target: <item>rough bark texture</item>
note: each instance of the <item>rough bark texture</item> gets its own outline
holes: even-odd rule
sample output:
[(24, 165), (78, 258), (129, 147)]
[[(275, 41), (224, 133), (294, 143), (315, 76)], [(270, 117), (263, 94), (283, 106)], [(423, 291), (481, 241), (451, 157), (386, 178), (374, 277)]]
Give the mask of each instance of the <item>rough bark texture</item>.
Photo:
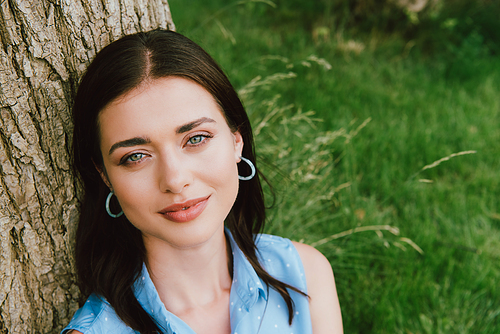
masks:
[(74, 265), (72, 258), (73, 237), (79, 210), (78, 187), (70, 170), (69, 155), (72, 127), (69, 107), (79, 78), (89, 61), (100, 48), (124, 34), (159, 27), (174, 29), (167, 0), (0, 0), (0, 247), (0, 333), (58, 333), (76, 310), (81, 297), (75, 284)]

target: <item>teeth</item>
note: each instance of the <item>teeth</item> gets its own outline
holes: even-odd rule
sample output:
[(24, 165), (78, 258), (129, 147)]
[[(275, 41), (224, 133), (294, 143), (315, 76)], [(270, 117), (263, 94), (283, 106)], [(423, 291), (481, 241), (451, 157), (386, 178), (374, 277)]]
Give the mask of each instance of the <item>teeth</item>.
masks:
[(181, 209), (183, 210), (182, 211), (186, 210), (190, 207), (185, 207)]

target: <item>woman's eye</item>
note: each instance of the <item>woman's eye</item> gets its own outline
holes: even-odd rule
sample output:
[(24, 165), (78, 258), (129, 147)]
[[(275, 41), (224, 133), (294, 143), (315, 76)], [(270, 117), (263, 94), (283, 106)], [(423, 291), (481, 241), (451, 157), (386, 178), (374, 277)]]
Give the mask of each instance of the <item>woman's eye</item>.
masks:
[(193, 145), (195, 145), (201, 143), (206, 136), (201, 135), (197, 135), (192, 137), (188, 140), (188, 144)]
[(127, 157), (127, 161), (134, 162), (138, 161), (145, 156), (144, 155), (143, 153), (134, 153)]

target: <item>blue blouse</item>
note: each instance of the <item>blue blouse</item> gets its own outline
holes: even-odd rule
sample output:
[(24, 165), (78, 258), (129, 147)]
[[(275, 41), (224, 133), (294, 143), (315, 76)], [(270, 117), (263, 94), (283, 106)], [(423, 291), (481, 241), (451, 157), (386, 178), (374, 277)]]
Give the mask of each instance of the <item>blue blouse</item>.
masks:
[[(230, 233), (226, 230), (229, 237), (233, 255), (233, 281), (230, 292), (230, 321), (232, 334), (307, 334), (312, 332), (308, 298), (294, 291), (289, 291), (295, 306), (292, 326), (288, 325), (288, 310), (285, 302), (279, 293), (265, 285), (236, 244)], [(258, 251), (259, 260), (268, 273), (279, 280), (306, 292), (306, 283), (303, 266), (297, 251), (290, 240), (270, 235), (261, 234), (257, 238), (256, 243)], [(78, 310), (69, 324), (62, 332), (63, 334), (72, 329), (77, 330), (85, 334), (104, 333), (137, 333), (123, 323), (106, 300), (98, 295), (92, 294), (88, 299), (83, 307)], [(142, 306), (167, 334), (196, 334), (182, 319), (167, 311), (158, 294), (144, 264), (142, 273), (139, 279), (134, 283), (134, 294)]]

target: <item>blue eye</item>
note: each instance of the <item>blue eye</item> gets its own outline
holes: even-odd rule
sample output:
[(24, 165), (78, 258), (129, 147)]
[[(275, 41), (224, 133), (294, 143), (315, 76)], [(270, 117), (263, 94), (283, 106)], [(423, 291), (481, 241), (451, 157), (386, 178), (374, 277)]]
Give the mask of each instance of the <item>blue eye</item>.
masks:
[(188, 140), (188, 142), (189, 144), (194, 145), (201, 143), (206, 136), (200, 135), (196, 135), (192, 137)]
[(133, 162), (139, 161), (140, 159), (144, 157), (144, 154), (142, 153), (134, 153), (127, 157), (127, 160)]

